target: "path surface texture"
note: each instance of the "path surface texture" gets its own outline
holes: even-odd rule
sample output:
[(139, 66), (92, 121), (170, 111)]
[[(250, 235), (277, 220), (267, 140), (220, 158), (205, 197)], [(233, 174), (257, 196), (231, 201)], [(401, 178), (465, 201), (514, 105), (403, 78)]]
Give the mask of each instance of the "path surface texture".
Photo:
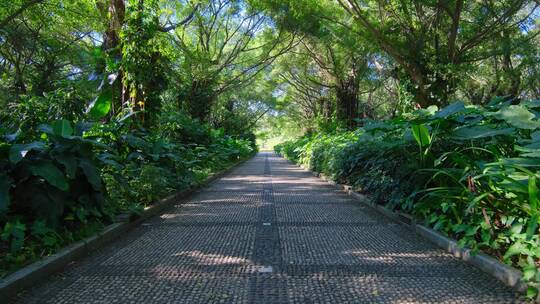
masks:
[(260, 153), (252, 159), (183, 202), (177, 204), (161, 215), (147, 221), (118, 240), (85, 259), (70, 266), (64, 273), (52, 278), (46, 283), (22, 294), (16, 301), (23, 303), (296, 303), (518, 303), (512, 291), (479, 270), (456, 259), (415, 235), (406, 228), (383, 217), (318, 178), (271, 153)]

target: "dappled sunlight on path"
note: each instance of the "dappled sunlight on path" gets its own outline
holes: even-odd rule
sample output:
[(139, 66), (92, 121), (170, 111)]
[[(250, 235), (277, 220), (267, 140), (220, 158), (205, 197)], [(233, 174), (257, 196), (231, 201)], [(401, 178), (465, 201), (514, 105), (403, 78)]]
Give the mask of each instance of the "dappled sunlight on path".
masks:
[(290, 303), (502, 303), (516, 302), (514, 293), (494, 279), (431, 245), (400, 225), (393, 223), (307, 172), (292, 165), (271, 153), (259, 153), (256, 157), (194, 195), (185, 202), (174, 206), (160, 215), (148, 220), (121, 239), (71, 267), (48, 283), (23, 294), (18, 300), (22, 303)]

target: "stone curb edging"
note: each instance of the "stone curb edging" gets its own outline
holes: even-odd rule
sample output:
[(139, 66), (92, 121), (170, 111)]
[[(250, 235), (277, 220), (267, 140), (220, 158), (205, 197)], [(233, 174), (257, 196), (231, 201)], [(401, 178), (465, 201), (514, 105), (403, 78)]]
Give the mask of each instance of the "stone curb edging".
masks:
[[(474, 254), (468, 249), (459, 247), (456, 240), (451, 239), (432, 229), (416, 223), (416, 219), (409, 215), (401, 212), (395, 212), (381, 205), (373, 203), (368, 196), (352, 190), (351, 186), (341, 184), (337, 183), (321, 173), (315, 172), (306, 167), (287, 160), (291, 163), (305, 170), (310, 172), (315, 176), (320, 178), (332, 185), (345, 192), (360, 202), (374, 209), (383, 215), (406, 226), (422, 237), (455, 256), (489, 274), (508, 286), (521, 293), (525, 293), (528, 286), (521, 279), (523, 275), (521, 271), (513, 267), (509, 266), (490, 256), (481, 252)], [(540, 303), (540, 296), (536, 299), (536, 303)]]
[(175, 203), (186, 198), (201, 188), (226, 174), (239, 165), (252, 158), (255, 154), (245, 159), (240, 160), (229, 167), (216, 173), (212, 174), (205, 180), (198, 184), (160, 200), (145, 209), (139, 214), (131, 214), (127, 216), (120, 216), (118, 220), (124, 220), (121, 222), (116, 222), (109, 225), (95, 235), (86, 238), (71, 244), (52, 255), (35, 262), (24, 267), (0, 280), (0, 299), (4, 300), (16, 296), (17, 293), (34, 285), (62, 270), (69, 264), (86, 256), (91, 252), (96, 250), (104, 246), (138, 225), (143, 221), (158, 214)]
[(526, 292), (528, 286), (523, 282), (521, 281), (522, 275), (521, 271), (515, 268), (502, 263), (496, 259), (486, 254), (480, 252), (473, 255), (469, 249), (460, 248), (455, 240), (449, 238), (431, 229), (421, 225), (417, 224), (414, 227), (416, 233), (427, 239), (438, 246), (444, 249), (455, 256), (473, 265), (487, 273), (493, 276), (506, 285), (522, 293)]

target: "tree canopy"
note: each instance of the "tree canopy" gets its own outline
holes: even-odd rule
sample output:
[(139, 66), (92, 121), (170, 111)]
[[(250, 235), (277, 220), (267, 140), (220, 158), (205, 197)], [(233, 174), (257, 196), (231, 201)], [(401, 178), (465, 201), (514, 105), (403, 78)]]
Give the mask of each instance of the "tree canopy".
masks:
[[(149, 126), (155, 122), (163, 105), (173, 106), (195, 118), (218, 126), (217, 114), (238, 104), (253, 102), (254, 106), (239, 106), (255, 116), (268, 105), (273, 110), (288, 109), (290, 114), (309, 121), (341, 123), (353, 128), (359, 118), (391, 116), (415, 107), (444, 106), (454, 99), (482, 105), (497, 96), (515, 100), (539, 97), (538, 62), (538, 2), (521, 0), (487, 1), (313, 1), (309, 0), (287, 1), (232, 1), (100, 0), (58, 1), (20, 0), (3, 4), (0, 14), (2, 91), (0, 102), (7, 107), (17, 107), (24, 100), (63, 94), (70, 90), (79, 102), (72, 103), (70, 115), (80, 114), (97, 95), (104, 96), (96, 102), (98, 107), (109, 108), (107, 118), (132, 112)], [(248, 95), (239, 92), (248, 88), (263, 87), (270, 83), (275, 87), (268, 98), (268, 89), (253, 90)], [(257, 98), (254, 91), (267, 92)]]

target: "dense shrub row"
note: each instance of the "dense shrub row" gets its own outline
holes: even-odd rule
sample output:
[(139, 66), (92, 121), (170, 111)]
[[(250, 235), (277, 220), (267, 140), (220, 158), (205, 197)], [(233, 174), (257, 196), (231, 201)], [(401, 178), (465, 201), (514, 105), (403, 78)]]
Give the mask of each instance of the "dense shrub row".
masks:
[(249, 157), (255, 150), (253, 141), (231, 137), (177, 112), (167, 117), (162, 117), (160, 126), (151, 131), (128, 124), (129, 119), (113, 121), (106, 124), (57, 120), (47, 124), (40, 124), (14, 134), (3, 136), (0, 145), (0, 277), (29, 262), (51, 253), (73, 241), (94, 233), (122, 212), (137, 212), (154, 201), (176, 190), (187, 188), (207, 178), (208, 174), (225, 168), (241, 159)]
[(362, 121), (363, 127), (353, 131), (338, 131), (324, 134), (310, 135), (276, 146), (276, 151), (292, 161), (305, 165), (342, 183), (353, 185), (356, 190), (370, 194), (377, 203), (412, 214), (429, 226), (459, 240), (460, 245), (489, 253), (505, 262), (521, 269), (524, 274), (523, 279), (530, 284), (529, 296), (536, 295), (540, 280), (540, 250), (539, 219), (540, 209), (537, 183), (540, 165), (540, 100), (533, 100), (516, 105), (497, 99), (485, 106), (466, 106), (462, 103), (454, 103), (438, 111), (434, 106), (386, 121)]

